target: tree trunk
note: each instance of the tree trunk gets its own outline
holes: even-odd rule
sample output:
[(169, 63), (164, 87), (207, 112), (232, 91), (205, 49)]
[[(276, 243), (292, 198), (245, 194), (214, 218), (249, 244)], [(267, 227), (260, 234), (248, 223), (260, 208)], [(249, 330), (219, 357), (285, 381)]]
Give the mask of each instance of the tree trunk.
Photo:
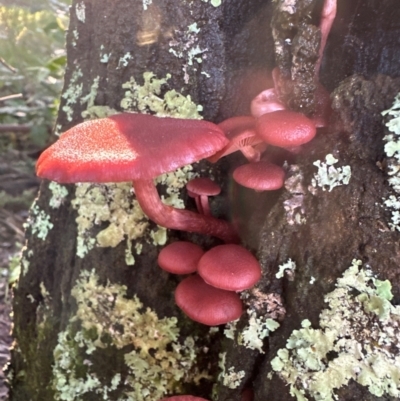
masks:
[[(336, 281), (352, 265), (361, 270), (368, 266), (379, 281), (369, 278), (365, 284), (369, 289), (389, 279), (392, 284), (393, 304), (400, 302), (399, 233), (390, 229), (390, 211), (383, 202), (395, 193), (388, 183), (387, 165), (394, 165), (384, 152), (383, 137), (388, 134), (380, 113), (389, 107), (400, 88), (400, 40), (399, 9), (395, 0), (339, 1), (337, 14), (322, 63), (320, 81), (331, 93), (333, 111), (328, 127), (319, 129), (316, 137), (296, 154), (277, 148), (267, 150), (263, 157), (287, 166), (285, 190), (260, 194), (233, 183), (231, 170), (246, 161), (237, 153), (213, 165), (204, 161), (158, 180), (160, 192), (173, 203), (195, 210), (195, 204), (184, 192), (184, 183), (194, 174), (213, 177), (222, 187), (222, 193), (211, 202), (212, 214), (235, 222), (243, 244), (258, 257), (264, 273), (256, 287), (242, 294), (248, 312), (235, 324), (214, 329), (192, 322), (175, 306), (173, 292), (181, 278), (159, 270), (156, 257), (163, 245), (179, 239), (189, 240), (209, 249), (219, 242), (213, 238), (162, 229), (145, 219), (128, 184), (60, 186), (44, 181), (27, 225), (27, 242), (22, 255), (20, 280), (14, 291), (14, 348), (9, 372), (12, 401), (95, 400), (157, 401), (168, 395), (190, 394), (220, 401), (237, 401), (254, 391), (254, 401), (304, 399), (337, 400), (396, 400), (400, 385), (394, 377), (400, 373), (398, 323), (381, 291), (367, 295), (385, 305), (385, 318), (368, 310), (372, 304), (355, 297), (364, 294), (356, 285), (341, 298), (350, 305), (346, 312), (329, 308), (323, 298), (334, 290)], [(249, 0), (213, 1), (144, 0), (97, 1), (73, 1), (67, 38), (68, 64), (56, 130), (61, 133), (85, 119), (123, 110), (196, 119), (200, 117), (217, 123), (231, 116), (249, 114), (251, 98), (273, 85), (270, 73), (274, 65), (274, 44), (287, 40), (298, 45), (287, 46), (275, 57), (280, 68), (288, 77), (296, 69), (298, 81), (289, 88), (290, 106), (313, 113), (311, 78), (316, 59), (312, 51), (323, 2), (318, 0), (276, 1)], [(351, 179), (318, 181), (318, 160), (321, 173), (334, 156), (337, 168), (351, 167)], [(351, 328), (338, 334), (331, 347), (315, 340), (329, 331), (324, 315)], [(379, 366), (392, 367), (389, 379), (367, 357), (375, 358), (379, 350), (387, 358)], [(298, 344), (285, 348), (294, 331), (298, 330)], [(297, 267), (277, 279), (279, 266)], [(307, 319), (311, 322), (313, 340), (306, 341)], [(353, 352), (355, 356), (343, 366), (339, 362)], [(369, 370), (368, 380), (354, 373)], [(300, 352), (307, 353), (309, 359), (300, 363)], [(345, 378), (338, 379), (332, 372), (346, 372)], [(390, 338), (382, 345), (379, 339)]]

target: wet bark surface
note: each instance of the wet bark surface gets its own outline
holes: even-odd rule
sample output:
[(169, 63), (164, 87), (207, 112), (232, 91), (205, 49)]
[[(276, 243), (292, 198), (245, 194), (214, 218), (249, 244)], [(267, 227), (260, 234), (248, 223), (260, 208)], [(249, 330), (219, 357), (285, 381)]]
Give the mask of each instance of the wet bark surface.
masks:
[[(189, 321), (175, 306), (172, 294), (180, 278), (160, 271), (155, 260), (160, 248), (144, 242), (142, 254), (137, 256), (134, 267), (125, 264), (125, 242), (114, 248), (94, 248), (83, 259), (76, 256), (76, 213), (71, 206), (75, 187), (69, 186), (69, 195), (59, 210), (48, 207), (51, 194), (47, 182), (42, 183), (37, 206), (49, 214), (54, 226), (44, 241), (28, 229), (25, 253), (30, 268), (20, 279), (14, 295), (14, 336), (16, 343), (12, 356), (11, 400), (55, 400), (52, 374), (53, 354), (59, 332), (64, 330), (76, 310), (76, 301), (70, 293), (81, 271), (95, 269), (103, 286), (108, 281), (127, 285), (127, 298), (137, 295), (144, 305), (153, 309), (161, 317), (178, 316), (182, 337), (197, 334), (209, 351), (199, 359), (199, 366), (208, 370), (214, 378), (186, 386), (184, 392), (211, 399), (211, 387), (216, 382), (216, 398), (220, 401), (240, 400), (242, 390), (251, 387), (254, 391), (254, 400), (292, 400), (288, 388), (278, 376), (266, 379), (271, 370), (270, 361), (304, 319), (309, 319), (314, 327), (318, 327), (319, 314), (324, 307), (324, 295), (333, 290), (335, 281), (355, 258), (372, 266), (379, 279), (389, 279), (393, 284), (394, 304), (400, 303), (399, 251), (398, 234), (388, 228), (388, 215), (381, 203), (390, 193), (384, 168), (383, 137), (385, 133), (380, 112), (389, 107), (400, 86), (399, 40), (400, 18), (396, 18), (396, 1), (358, 1), (351, 4), (339, 0), (338, 13), (322, 66), (321, 82), (332, 91), (333, 111), (328, 127), (319, 130), (316, 138), (295, 155), (282, 150), (270, 148), (263, 157), (279, 163), (288, 162), (287, 188), (275, 193), (254, 193), (231, 182), (231, 169), (245, 162), (241, 155), (233, 155), (215, 166), (200, 164), (198, 169), (212, 173), (223, 188), (222, 195), (211, 205), (216, 216), (227, 218), (231, 215), (238, 227), (243, 244), (257, 255), (263, 269), (263, 278), (247, 295), (246, 306), (280, 321), (281, 327), (265, 341), (263, 354), (246, 348), (223, 336), (223, 328), (209, 341), (207, 328)], [(184, 6), (178, 1), (154, 1), (144, 12), (142, 1), (83, 2), (86, 7), (86, 22), (79, 21), (75, 12), (77, 3), (73, 3), (68, 40), (68, 63), (65, 90), (70, 86), (78, 68), (83, 72), (74, 84), (81, 85), (83, 95), (88, 94), (95, 78), (99, 76), (99, 87), (94, 103), (118, 109), (123, 90), (120, 85), (132, 76), (141, 83), (143, 72), (151, 70), (159, 79), (168, 73), (172, 75), (165, 90), (174, 88), (204, 107), (204, 119), (217, 122), (234, 115), (247, 114), (252, 97), (272, 84), (269, 71), (273, 68), (273, 39), (269, 24), (274, 14), (274, 38), (285, 38), (288, 30), (273, 11), (272, 4), (260, 0), (227, 2), (216, 8), (205, 2), (191, 2)], [(312, 162), (324, 159), (328, 152), (352, 169), (351, 182), (330, 192), (309, 187), (316, 169)], [(321, 1), (299, 1), (295, 27), (291, 32), (292, 38), (299, 33), (298, 43), (305, 40), (315, 50), (316, 18)], [(304, 59), (305, 67), (298, 69), (298, 81), (287, 90), (296, 105), (307, 103), (313, 90), (310, 69), (316, 60), (314, 53)], [(202, 62), (190, 64), (169, 52), (171, 46), (187, 55), (187, 27), (195, 22), (201, 29), (197, 37), (199, 48), (205, 50)], [(239, 385), (232, 390), (217, 380), (219, 352), (226, 353), (225, 367), (245, 372)], [(121, 350), (107, 350), (97, 355), (98, 369), (106, 377), (112, 377), (123, 359)], [(392, 399), (374, 397), (363, 387), (352, 383), (337, 392), (340, 400), (361, 399), (365, 400)], [(69, 122), (65, 112), (60, 112), (58, 123), (63, 131), (81, 121), (81, 113), (88, 106), (79, 102), (70, 105), (73, 111)], [(168, 241), (188, 239), (209, 248), (218, 242), (211, 239), (179, 232), (170, 232)], [(293, 277), (278, 280), (275, 275), (279, 266), (289, 258), (296, 261), (297, 269)], [(295, 224), (283, 204), (297, 196), (303, 224)], [(281, 67), (292, 63), (292, 47), (277, 57), (277, 64)], [(110, 54), (107, 64), (100, 61), (103, 50)], [(237, 333), (246, 325), (248, 317), (239, 320)], [(132, 56), (126, 66), (120, 59), (129, 52)], [(96, 394), (85, 394), (84, 400), (98, 399)], [(64, 97), (60, 107), (69, 106)]]

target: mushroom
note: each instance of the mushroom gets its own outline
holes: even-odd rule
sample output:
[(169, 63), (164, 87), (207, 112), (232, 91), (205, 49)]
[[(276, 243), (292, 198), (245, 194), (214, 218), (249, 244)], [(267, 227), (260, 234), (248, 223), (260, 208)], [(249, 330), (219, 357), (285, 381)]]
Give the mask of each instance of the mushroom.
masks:
[(287, 110), (280, 110), (266, 114), (265, 114), (258, 118), (256, 122), (256, 129), (257, 135), (267, 143), (276, 146), (285, 148), (288, 147), (298, 146), (308, 142), (316, 135), (316, 127), (313, 121), (300, 113)]
[(266, 161), (261, 161), (253, 163), (247, 164), (240, 166), (234, 170), (233, 177), (236, 182), (245, 187), (259, 191), (263, 191), (276, 190), (282, 188), (283, 184), (284, 184), (285, 172), (281, 167)]
[(258, 137), (255, 129), (256, 119), (251, 116), (238, 116), (234, 117), (231, 117), (217, 125), (224, 131), (226, 137), (229, 139), (229, 143), (221, 150), (215, 153), (212, 157), (208, 158), (208, 161), (215, 162), (222, 157), (237, 151), (241, 151), (248, 161), (258, 161), (260, 158), (260, 154), (265, 150), (266, 146), (262, 139)]
[(209, 204), (208, 196), (214, 196), (218, 195), (221, 191), (220, 186), (213, 181), (207, 177), (198, 177), (191, 180), (186, 184), (186, 188), (189, 196), (194, 198), (195, 200), (198, 211), (203, 214), (209, 216), (211, 215)]
[(237, 319), (241, 316), (243, 308), (242, 301), (237, 293), (217, 288), (208, 284), (198, 275), (194, 275), (186, 278), (177, 286), (175, 293), (175, 301), (179, 308), (189, 317), (193, 320), (206, 325), (213, 326), (224, 324)]
[(158, 225), (168, 228), (216, 236), (226, 242), (237, 242), (238, 238), (234, 229), (228, 222), (189, 211), (176, 209), (161, 202), (153, 178), (164, 173), (211, 156), (228, 143), (222, 131), (215, 124), (202, 120), (163, 118), (143, 114), (123, 113), (106, 118), (84, 122), (65, 132), (58, 141), (43, 152), (39, 158), (36, 168), (38, 176), (62, 183), (89, 182), (96, 182), (100, 183), (132, 181), (137, 199), (145, 214)]
[(232, 244), (226, 244), (217, 246), (208, 251), (202, 256), (198, 264), (198, 273), (204, 280), (207, 284), (220, 289), (232, 291), (242, 291), (252, 287), (261, 278), (261, 268), (259, 263), (255, 257), (247, 250), (243, 246)]
[(285, 105), (280, 101), (275, 89), (276, 88), (270, 88), (265, 90), (258, 95), (252, 100), (251, 105), (251, 114), (255, 117), (259, 117), (264, 114), (275, 111), (282, 110), (286, 109)]
[(199, 246), (193, 243), (186, 241), (178, 241), (164, 247), (160, 252), (158, 256), (158, 263), (161, 268), (169, 273), (180, 274), (187, 274), (194, 273), (197, 269), (198, 262), (204, 253), (203, 249)]

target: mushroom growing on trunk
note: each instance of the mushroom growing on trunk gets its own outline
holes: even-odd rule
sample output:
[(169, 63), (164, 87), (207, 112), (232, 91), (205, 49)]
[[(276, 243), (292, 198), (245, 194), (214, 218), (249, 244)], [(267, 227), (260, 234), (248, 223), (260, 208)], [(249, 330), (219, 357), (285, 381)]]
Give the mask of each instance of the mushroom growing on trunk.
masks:
[(149, 115), (129, 113), (122, 113), (106, 118), (84, 122), (72, 128), (63, 134), (58, 141), (43, 152), (37, 163), (37, 176), (61, 183), (92, 182), (100, 183), (132, 181), (137, 199), (144, 213), (157, 224), (163, 227), (215, 236), (229, 243), (238, 241), (238, 236), (231, 224), (223, 220), (182, 209), (176, 209), (161, 202), (153, 179), (162, 174), (209, 157), (229, 143), (221, 129), (215, 124), (202, 120), (177, 119), (173, 118), (160, 118)]

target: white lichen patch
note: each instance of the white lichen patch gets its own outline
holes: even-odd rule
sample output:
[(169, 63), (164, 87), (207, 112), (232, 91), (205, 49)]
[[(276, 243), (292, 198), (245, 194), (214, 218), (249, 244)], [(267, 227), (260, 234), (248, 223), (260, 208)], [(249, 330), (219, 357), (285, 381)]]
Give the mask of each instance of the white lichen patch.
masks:
[(64, 92), (61, 96), (65, 101), (65, 103), (61, 110), (66, 113), (67, 121), (72, 121), (74, 111), (73, 106), (80, 99), (82, 95), (83, 85), (82, 83), (78, 83), (83, 76), (82, 70), (78, 67), (75, 67), (74, 71), (71, 77), (68, 88)]
[(127, 52), (124, 56), (120, 57), (120, 58), (118, 62), (118, 68), (125, 67), (130, 63), (128, 62), (134, 58), (130, 52)]
[(63, 203), (65, 199), (68, 195), (68, 191), (65, 186), (63, 186), (55, 182), (51, 182), (49, 185), (49, 188), (52, 193), (52, 197), (50, 198), (49, 205), (52, 208), (56, 209), (60, 207)]
[(132, 78), (121, 86), (126, 90), (120, 105), (122, 109), (127, 111), (136, 110), (142, 113), (149, 113), (154, 114), (160, 117), (171, 117), (182, 118), (201, 119), (199, 112), (202, 111), (202, 106), (195, 104), (191, 99), (190, 95), (184, 96), (175, 90), (162, 91), (162, 89), (167, 83), (171, 76), (168, 73), (165, 78), (158, 79), (152, 72), (146, 72), (143, 74), (144, 84), (140, 85)]
[(234, 389), (240, 386), (241, 382), (245, 375), (245, 373), (243, 370), (236, 372), (234, 369), (234, 367), (230, 367), (223, 377), (222, 384), (227, 387), (231, 389)]
[(273, 369), (290, 387), (290, 393), (300, 401), (308, 400), (308, 397), (322, 401), (332, 401), (338, 399), (334, 391), (353, 380), (365, 387), (376, 397), (388, 396), (400, 398), (400, 306), (394, 306), (389, 302), (392, 298), (390, 282), (376, 279), (370, 269), (362, 266), (361, 261), (353, 260), (352, 264), (338, 280), (334, 291), (326, 295), (325, 301), (329, 306), (320, 313), (320, 329), (314, 329), (308, 320), (303, 321), (301, 329), (293, 331), (287, 342), (286, 348), (280, 349), (271, 363)]
[[(318, 172), (314, 174), (314, 176), (311, 182), (312, 187), (321, 187), (324, 191), (326, 190), (330, 191), (337, 186), (348, 185), (351, 177), (351, 167), (348, 165), (340, 167), (336, 167), (334, 166), (339, 160), (335, 158), (332, 154), (327, 154), (325, 158), (325, 162), (318, 160), (312, 164), (318, 168)], [(315, 192), (311, 190), (312, 193)]]
[(180, 37), (179, 40), (172, 39), (169, 44), (170, 47), (169, 52), (178, 58), (183, 60), (183, 65), (182, 69), (184, 73), (184, 82), (187, 84), (189, 81), (190, 73), (193, 73), (197, 71), (198, 67), (206, 56), (204, 54), (209, 50), (206, 48), (201, 48), (199, 44), (198, 31), (197, 24), (195, 31), (193, 28), (193, 24), (190, 24)]
[(278, 271), (275, 276), (279, 279), (284, 277), (285, 273), (289, 276), (289, 278), (293, 277), (295, 269), (296, 269), (296, 264), (290, 257), (286, 262), (278, 266)]
[(382, 112), (382, 116), (391, 116), (390, 120), (386, 122), (386, 126), (391, 133), (385, 136), (383, 139), (385, 143), (384, 148), (387, 158), (387, 173), (389, 177), (388, 181), (395, 194), (383, 199), (383, 203), (386, 209), (390, 211), (391, 215), (391, 221), (389, 222), (389, 226), (392, 231), (400, 231), (400, 95), (398, 93), (391, 108)]
[(263, 340), (268, 337), (270, 333), (276, 330), (280, 325), (277, 321), (270, 318), (266, 316), (257, 316), (256, 311), (248, 311), (249, 319), (248, 323), (239, 335), (238, 339), (238, 343), (248, 348), (253, 350), (257, 350), (261, 353), (264, 353), (263, 348)]
[(286, 219), (289, 225), (300, 225), (306, 223), (304, 202), (304, 198), (306, 190), (303, 183), (304, 179), (304, 175), (302, 171), (298, 165), (292, 165), (288, 166), (286, 162), (285, 162), (284, 166), (287, 171), (284, 185), (286, 189), (291, 196), (283, 202), (284, 209), (286, 214)]
[(50, 220), (50, 216), (46, 214), (44, 210), (40, 210), (38, 205), (34, 202), (30, 210), (30, 214), (27, 220), (24, 224), (23, 227), (26, 229), (30, 227), (32, 234), (43, 240), (45, 240), (49, 232), (54, 226)]
[(83, 23), (85, 23), (86, 14), (85, 16), (86, 7), (84, 2), (80, 2), (82, 3), (77, 3), (75, 9), (76, 15), (78, 20), (82, 22)]
[[(58, 343), (54, 350), (53, 379), (53, 387), (55, 391), (55, 400), (73, 401), (81, 400), (83, 396), (106, 400), (113, 399), (117, 401), (151, 401), (160, 399), (168, 394), (180, 392), (184, 383), (197, 383), (203, 378), (209, 379), (208, 374), (197, 369), (196, 364), (197, 356), (202, 352), (196, 345), (195, 340), (188, 336), (183, 343), (179, 342), (180, 334), (176, 317), (160, 319), (150, 308), (143, 309), (143, 305), (137, 297), (130, 299), (126, 298), (126, 287), (109, 283), (105, 286), (99, 285), (96, 273), (83, 271), (72, 291), (72, 295), (76, 299), (78, 310), (65, 330), (59, 334)], [(120, 350), (126, 350), (124, 354), (125, 367), (115, 366), (112, 377), (108, 380), (92, 370), (92, 358), (108, 346)], [(117, 388), (123, 382), (123, 390)]]

